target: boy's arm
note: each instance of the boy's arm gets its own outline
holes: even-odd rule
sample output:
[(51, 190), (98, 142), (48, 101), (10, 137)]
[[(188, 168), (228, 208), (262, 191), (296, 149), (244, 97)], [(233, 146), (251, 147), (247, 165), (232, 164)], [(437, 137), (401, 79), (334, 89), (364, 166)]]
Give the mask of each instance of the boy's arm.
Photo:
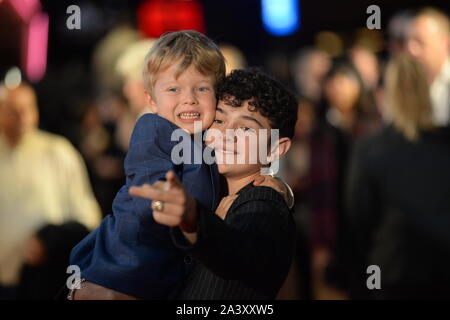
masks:
[[(128, 188), (145, 184), (150, 184), (164, 179), (165, 174), (169, 169), (181, 174), (182, 166), (176, 165), (172, 162), (171, 155), (172, 148), (176, 145), (177, 141), (171, 141), (172, 134), (176, 127), (163, 118), (153, 114), (144, 114), (137, 122), (132, 135), (128, 152), (125, 161), (126, 185), (113, 202), (120, 210), (120, 205), (125, 201), (129, 201)], [(139, 199), (134, 197), (131, 199), (133, 212), (138, 218), (140, 222), (148, 226), (152, 223), (152, 215), (149, 211), (151, 201), (147, 199)]]

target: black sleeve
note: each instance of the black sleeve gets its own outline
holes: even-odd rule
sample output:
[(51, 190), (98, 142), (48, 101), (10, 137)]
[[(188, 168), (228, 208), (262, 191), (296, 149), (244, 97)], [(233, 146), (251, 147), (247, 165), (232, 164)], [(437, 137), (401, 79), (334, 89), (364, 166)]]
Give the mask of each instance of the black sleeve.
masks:
[(235, 208), (232, 218), (226, 222), (208, 209), (201, 207), (199, 211), (197, 242), (191, 245), (185, 238), (179, 228), (174, 228), (172, 233), (174, 242), (178, 247), (191, 254), (217, 275), (228, 280), (240, 280), (251, 284), (257, 287), (260, 279), (271, 278), (276, 282), (282, 282), (289, 268), (292, 258), (294, 242), (294, 224), (289, 211), (280, 210), (279, 203), (272, 201), (248, 201)]

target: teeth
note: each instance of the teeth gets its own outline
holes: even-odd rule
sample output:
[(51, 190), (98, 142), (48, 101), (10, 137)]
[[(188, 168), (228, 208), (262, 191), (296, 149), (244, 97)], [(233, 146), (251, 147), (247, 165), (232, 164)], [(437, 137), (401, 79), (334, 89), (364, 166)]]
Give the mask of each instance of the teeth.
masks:
[(221, 150), (217, 150), (220, 152), (226, 154), (234, 154), (234, 151)]
[(182, 118), (187, 119), (199, 118), (200, 117), (200, 113), (190, 113), (184, 112), (186, 113), (180, 113), (180, 115), (178, 115)]

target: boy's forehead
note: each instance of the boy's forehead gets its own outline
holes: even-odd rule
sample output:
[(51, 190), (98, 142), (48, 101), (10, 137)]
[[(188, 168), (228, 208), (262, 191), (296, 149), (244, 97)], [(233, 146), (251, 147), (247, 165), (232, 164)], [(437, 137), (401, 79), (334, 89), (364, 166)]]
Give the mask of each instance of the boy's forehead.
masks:
[(155, 80), (156, 80), (162, 77), (169, 78), (173, 80), (177, 80), (183, 75), (187, 73), (187, 72), (199, 78), (204, 78), (205, 80), (209, 80), (216, 81), (214, 73), (209, 74), (205, 74), (200, 71), (195, 65), (191, 63), (191, 64), (187, 66), (183, 66), (180, 61), (180, 63), (166, 64), (160, 67), (158, 71), (154, 75)]
[(272, 128), (270, 121), (266, 116), (262, 115), (260, 111), (256, 107), (254, 98), (253, 98), (242, 101), (240, 105), (233, 104), (230, 99), (220, 99), (218, 103), (217, 110), (218, 112), (227, 116), (231, 114), (234, 114), (238, 116), (249, 116), (258, 120), (262, 123), (268, 128)]
[(248, 99), (242, 100), (237, 99), (237, 98), (232, 95), (224, 95), (224, 96), (220, 98), (218, 104), (220, 105), (228, 107), (226, 108), (240, 109), (248, 111), (254, 113), (258, 112), (259, 113), (256, 107), (256, 101), (253, 97)]

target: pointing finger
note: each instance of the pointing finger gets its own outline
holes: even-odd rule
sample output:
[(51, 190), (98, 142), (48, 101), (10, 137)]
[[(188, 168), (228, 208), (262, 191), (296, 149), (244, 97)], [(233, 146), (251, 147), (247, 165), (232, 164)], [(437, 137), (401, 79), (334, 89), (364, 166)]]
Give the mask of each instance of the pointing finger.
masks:
[(149, 185), (144, 185), (139, 187), (137, 186), (130, 187), (129, 194), (139, 197), (154, 200), (158, 200), (170, 203), (182, 203), (182, 197), (180, 197), (180, 192), (176, 190), (168, 191), (160, 190), (156, 188)]
[(168, 171), (166, 174), (166, 181), (167, 181), (169, 185), (169, 189), (171, 189), (175, 187), (182, 187), (181, 183), (178, 178), (176, 174), (172, 171)]

